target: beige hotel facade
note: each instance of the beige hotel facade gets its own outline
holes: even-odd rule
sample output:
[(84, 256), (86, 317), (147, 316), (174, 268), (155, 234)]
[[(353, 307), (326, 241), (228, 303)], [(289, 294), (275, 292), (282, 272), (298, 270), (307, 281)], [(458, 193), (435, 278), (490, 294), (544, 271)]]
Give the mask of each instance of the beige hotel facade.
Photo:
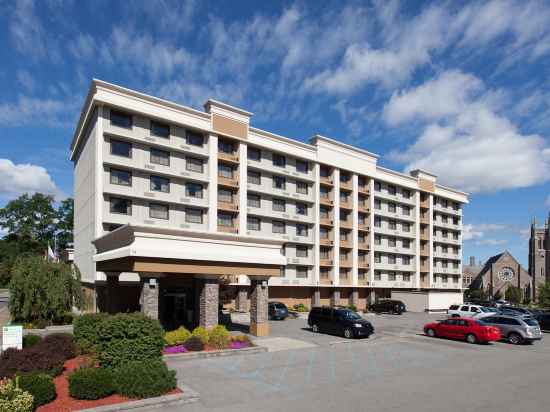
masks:
[(356, 304), (360, 309), (381, 296), (403, 299), (412, 310), (440, 310), (462, 300), (462, 206), (469, 201), (467, 194), (438, 184), (436, 175), (418, 169), (406, 175), (378, 166), (378, 155), (317, 134), (306, 144), (251, 126), (252, 113), (214, 100), (208, 100), (200, 111), (94, 79), (84, 105), (71, 146), (71, 157), (74, 163), (75, 235), (74, 257), (93, 309), (112, 311), (140, 309), (171, 327), (182, 323), (210, 326), (218, 321), (218, 302), (236, 306), (240, 310), (251, 310), (253, 333), (267, 334), (267, 299), (293, 304)]

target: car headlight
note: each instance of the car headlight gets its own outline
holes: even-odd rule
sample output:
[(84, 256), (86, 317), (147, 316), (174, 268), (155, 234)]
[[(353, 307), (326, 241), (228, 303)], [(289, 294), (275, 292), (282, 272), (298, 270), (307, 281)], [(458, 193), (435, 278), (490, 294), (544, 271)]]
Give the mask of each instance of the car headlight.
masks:
[(531, 330), (527, 330), (526, 333), (528, 336), (533, 336), (533, 331)]
[(354, 327), (361, 328), (363, 325), (359, 323), (355, 323), (354, 326)]

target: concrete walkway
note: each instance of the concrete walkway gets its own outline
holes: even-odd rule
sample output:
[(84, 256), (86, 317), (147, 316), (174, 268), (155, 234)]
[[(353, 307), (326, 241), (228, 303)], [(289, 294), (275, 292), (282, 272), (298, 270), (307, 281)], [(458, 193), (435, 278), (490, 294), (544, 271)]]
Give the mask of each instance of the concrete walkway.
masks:
[(283, 337), (274, 337), (270, 338), (266, 338), (254, 339), (254, 343), (258, 346), (265, 347), (268, 349), (268, 352), (275, 352), (279, 351), (299, 349), (316, 347), (317, 345), (307, 342), (301, 340)]

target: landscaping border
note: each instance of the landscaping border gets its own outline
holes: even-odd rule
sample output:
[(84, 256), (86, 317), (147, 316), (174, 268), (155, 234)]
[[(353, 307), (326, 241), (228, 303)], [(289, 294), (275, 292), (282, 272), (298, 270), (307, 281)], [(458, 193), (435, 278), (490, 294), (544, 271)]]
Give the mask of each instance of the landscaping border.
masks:
[(215, 357), (222, 357), (254, 354), (267, 352), (267, 348), (260, 346), (254, 346), (246, 348), (238, 349), (228, 349), (208, 351), (189, 352), (185, 353), (168, 354), (164, 354), (162, 358), (166, 361), (173, 360), (183, 361), (188, 360), (201, 359)]

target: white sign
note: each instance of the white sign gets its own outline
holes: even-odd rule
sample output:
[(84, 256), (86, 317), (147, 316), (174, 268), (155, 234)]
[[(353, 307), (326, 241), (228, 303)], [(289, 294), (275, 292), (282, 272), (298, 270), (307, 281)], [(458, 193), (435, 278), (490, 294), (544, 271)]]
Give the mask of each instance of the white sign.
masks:
[(22, 349), (23, 333), (23, 326), (4, 326), (2, 329), (2, 349), (3, 351), (10, 348)]

